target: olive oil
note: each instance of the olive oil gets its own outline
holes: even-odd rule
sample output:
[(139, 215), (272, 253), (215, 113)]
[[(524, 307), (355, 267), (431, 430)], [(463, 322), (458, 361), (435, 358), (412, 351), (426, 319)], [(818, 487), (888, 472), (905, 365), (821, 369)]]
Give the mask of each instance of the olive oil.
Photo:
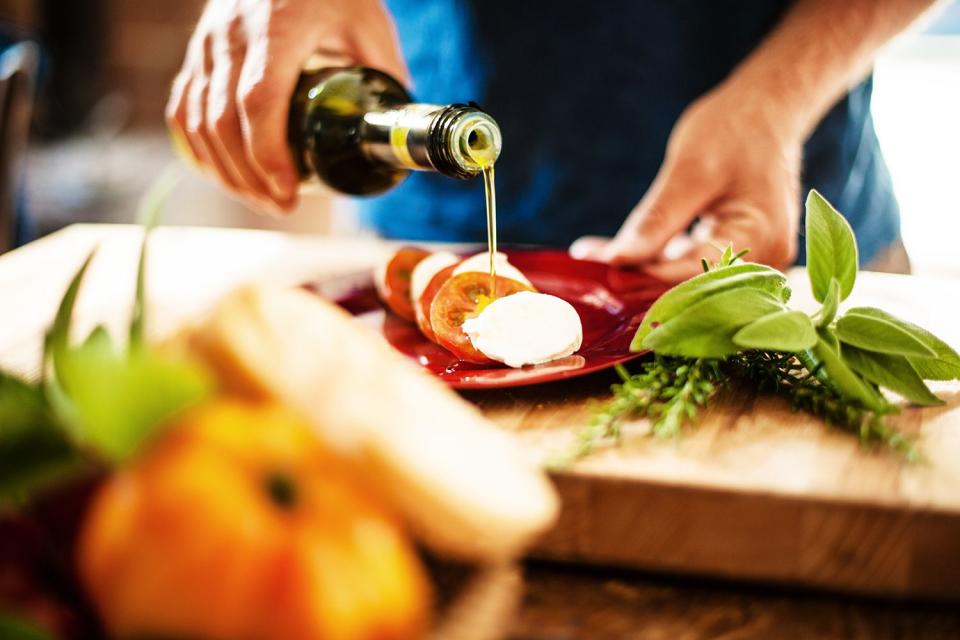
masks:
[(475, 106), (463, 104), (437, 105), (416, 103), (400, 83), (388, 75), (370, 68), (354, 67), (325, 69), (303, 73), (293, 98), (288, 129), (288, 141), (302, 180), (314, 178), (343, 193), (354, 195), (369, 195), (381, 193), (397, 185), (413, 170), (434, 171), (460, 180), (474, 177), (493, 165), (500, 152), (501, 140), (499, 127), (493, 118)]
[(490, 164), (482, 169), (483, 175), (485, 191), (488, 246), (488, 251), (490, 260), (489, 265), (491, 283), (490, 288), (492, 297), (496, 298), (496, 266), (497, 244), (496, 211), (496, 198), (494, 165)]

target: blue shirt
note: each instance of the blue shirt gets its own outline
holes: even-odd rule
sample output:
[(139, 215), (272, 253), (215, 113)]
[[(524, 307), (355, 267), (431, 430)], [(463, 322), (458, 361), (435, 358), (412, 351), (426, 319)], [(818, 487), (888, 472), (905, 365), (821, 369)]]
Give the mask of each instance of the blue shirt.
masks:
[[(670, 2), (614, 0), (597, 3), (568, 0), (386, 0), (397, 25), (403, 51), (412, 74), (416, 99), (431, 103), (477, 101), (500, 122), (504, 149), (496, 167), (500, 242), (525, 243), (565, 246), (583, 234), (613, 235), (647, 189), (659, 168), (672, 126), (687, 105), (724, 79), (776, 24), (789, 4), (787, 0), (674, 0)], [(866, 80), (835, 105), (805, 145), (802, 195), (816, 187), (850, 220), (859, 240), (861, 264), (899, 237), (899, 212), (870, 117), (871, 79)], [(486, 236), (483, 189), (480, 179), (463, 182), (419, 171), (386, 195), (360, 201), (364, 218), (387, 237), (421, 240), (482, 241)], [(804, 261), (802, 238), (798, 263)]]

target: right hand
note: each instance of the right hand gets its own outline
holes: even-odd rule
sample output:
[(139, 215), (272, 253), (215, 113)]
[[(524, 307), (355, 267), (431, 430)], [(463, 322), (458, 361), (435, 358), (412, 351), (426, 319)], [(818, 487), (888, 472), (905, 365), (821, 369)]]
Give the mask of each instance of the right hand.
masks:
[(167, 121), (173, 135), (186, 145), (199, 167), (215, 175), (225, 187), (263, 209), (279, 213), (288, 212), (296, 205), (298, 178), (287, 144), (287, 122), (290, 102), (300, 74), (307, 61), (318, 59), (325, 66), (361, 65), (378, 68), (409, 85), (409, 75), (401, 55), (393, 21), (380, 0), (209, 0), (188, 46), (183, 66), (174, 82), (167, 110)]

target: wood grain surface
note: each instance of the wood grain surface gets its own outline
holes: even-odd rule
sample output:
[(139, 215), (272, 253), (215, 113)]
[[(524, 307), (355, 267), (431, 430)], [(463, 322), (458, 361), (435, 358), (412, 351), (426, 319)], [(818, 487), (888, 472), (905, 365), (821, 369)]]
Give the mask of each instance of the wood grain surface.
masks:
[[(953, 598), (960, 596), (960, 386), (943, 383), (936, 389), (947, 402), (943, 407), (903, 410), (896, 423), (917, 437), (926, 460), (911, 465), (890, 454), (862, 449), (855, 439), (774, 400), (741, 394), (727, 397), (679, 439), (663, 442), (644, 437), (645, 422), (627, 425), (623, 445), (601, 451), (554, 477), (565, 503), (560, 523), (536, 551), (539, 556), (610, 566), (622, 566), (890, 596)], [(157, 337), (201, 312), (231, 287), (253, 280), (293, 284), (312, 278), (362, 273), (389, 248), (377, 240), (298, 237), (259, 231), (163, 228), (156, 232), (149, 255), (152, 332)], [(0, 259), (0, 366), (26, 373), (35, 371), (42, 333), (71, 274), (95, 245), (100, 248), (78, 305), (81, 329), (103, 321), (120, 328), (128, 317), (140, 231), (134, 227), (74, 226)], [(541, 387), (468, 394), (491, 419), (516, 432), (539, 457), (565, 450), (576, 431), (589, 421), (592, 404), (607, 397), (610, 375), (600, 375)], [(960, 322), (943, 311), (955, 281), (862, 273), (850, 305), (873, 304), (927, 327), (953, 344), (960, 344)], [(803, 271), (790, 273), (797, 305), (811, 307)]]

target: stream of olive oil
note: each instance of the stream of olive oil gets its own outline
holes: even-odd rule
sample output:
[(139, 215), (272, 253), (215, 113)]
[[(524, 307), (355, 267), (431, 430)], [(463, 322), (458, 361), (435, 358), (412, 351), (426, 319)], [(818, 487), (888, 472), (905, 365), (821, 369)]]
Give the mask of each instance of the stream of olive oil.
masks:
[(496, 207), (496, 198), (494, 164), (491, 164), (483, 168), (483, 174), (486, 202), (487, 230), (488, 241), (489, 269), (491, 281), (490, 285), (491, 297), (496, 299), (496, 266), (497, 244)]

